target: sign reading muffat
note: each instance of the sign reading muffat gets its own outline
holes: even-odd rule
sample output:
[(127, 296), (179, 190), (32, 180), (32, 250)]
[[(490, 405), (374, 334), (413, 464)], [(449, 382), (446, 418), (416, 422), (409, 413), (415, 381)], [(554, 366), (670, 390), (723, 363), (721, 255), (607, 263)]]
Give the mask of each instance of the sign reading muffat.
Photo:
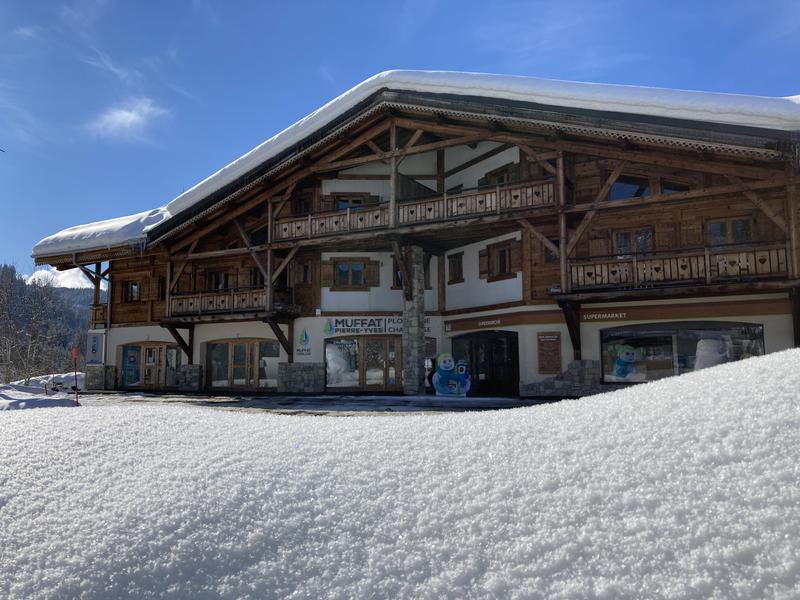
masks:
[[(358, 335), (371, 334), (402, 334), (403, 330), (403, 321), (402, 317), (332, 317), (327, 319), (324, 328), (325, 335), (333, 335), (354, 334)], [(426, 334), (430, 332), (430, 320), (426, 317), (424, 322)]]

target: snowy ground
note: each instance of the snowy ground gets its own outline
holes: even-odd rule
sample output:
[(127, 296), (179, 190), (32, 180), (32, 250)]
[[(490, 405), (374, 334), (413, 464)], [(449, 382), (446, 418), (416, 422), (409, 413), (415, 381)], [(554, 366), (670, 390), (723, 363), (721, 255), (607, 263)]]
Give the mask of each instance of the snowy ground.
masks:
[[(26, 386), (24, 380), (0, 385), (0, 411), (9, 410), (71, 406), (75, 407), (75, 398), (74, 393), (70, 391), (75, 384), (75, 375), (71, 373), (31, 377)], [(84, 373), (77, 373), (79, 390), (84, 388)], [(55, 388), (63, 391), (53, 392), (55, 382)]]
[(0, 596), (4, 598), (115, 598), (119, 597), (242, 598), (465, 598), (797, 598), (800, 594), (800, 471), (800, 350), (774, 354), (583, 400), (494, 412), (413, 415), (402, 418), (334, 418), (209, 410), (196, 406), (128, 404), (0, 413)]

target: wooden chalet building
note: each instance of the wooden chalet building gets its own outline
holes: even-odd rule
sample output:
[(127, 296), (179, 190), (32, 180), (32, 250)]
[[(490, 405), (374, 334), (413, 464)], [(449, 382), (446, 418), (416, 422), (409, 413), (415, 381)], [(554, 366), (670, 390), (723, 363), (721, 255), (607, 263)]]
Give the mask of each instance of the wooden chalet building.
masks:
[[(579, 395), (615, 384), (649, 380), (800, 345), (799, 263), (800, 105), (796, 98), (766, 98), (456, 73), (392, 71), (367, 80), (160, 208), (128, 217), (67, 229), (39, 242), (34, 249), (35, 263), (82, 270), (98, 289), (91, 320), (87, 376), (93, 388), (308, 392), (357, 391), (423, 393), (426, 372), (441, 351), (468, 361), (474, 394)], [(99, 285), (108, 281), (108, 303), (99, 304)]]

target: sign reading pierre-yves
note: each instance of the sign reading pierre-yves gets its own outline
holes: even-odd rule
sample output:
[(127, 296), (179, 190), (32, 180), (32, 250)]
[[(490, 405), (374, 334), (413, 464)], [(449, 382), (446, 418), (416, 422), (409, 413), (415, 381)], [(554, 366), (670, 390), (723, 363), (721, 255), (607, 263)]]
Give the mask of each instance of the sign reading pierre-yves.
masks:
[[(356, 334), (362, 335), (365, 334), (402, 334), (403, 330), (403, 321), (402, 317), (384, 317), (375, 316), (371, 317), (332, 317), (327, 319), (324, 328), (324, 334), (329, 335)], [(430, 320), (426, 317), (424, 322), (426, 335), (430, 333)]]

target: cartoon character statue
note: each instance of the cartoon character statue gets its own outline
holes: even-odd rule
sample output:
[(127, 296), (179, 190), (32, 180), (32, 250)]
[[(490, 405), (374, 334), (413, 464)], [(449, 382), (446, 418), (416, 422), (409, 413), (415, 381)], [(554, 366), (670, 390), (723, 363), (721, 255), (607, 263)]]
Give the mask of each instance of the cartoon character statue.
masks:
[(627, 379), (632, 377), (636, 372), (635, 361), (636, 363), (636, 351), (631, 345), (621, 345), (617, 347), (617, 357), (614, 366), (614, 376), (621, 379)]
[(465, 396), (470, 386), (470, 381), (466, 361), (459, 361), (457, 369), (456, 361), (451, 353), (441, 353), (437, 358), (437, 368), (432, 377), (431, 381), (437, 395), (442, 396)]
[(695, 371), (725, 363), (728, 361), (728, 350), (723, 340), (717, 339), (704, 339), (698, 340), (696, 348), (696, 359), (694, 367)]

